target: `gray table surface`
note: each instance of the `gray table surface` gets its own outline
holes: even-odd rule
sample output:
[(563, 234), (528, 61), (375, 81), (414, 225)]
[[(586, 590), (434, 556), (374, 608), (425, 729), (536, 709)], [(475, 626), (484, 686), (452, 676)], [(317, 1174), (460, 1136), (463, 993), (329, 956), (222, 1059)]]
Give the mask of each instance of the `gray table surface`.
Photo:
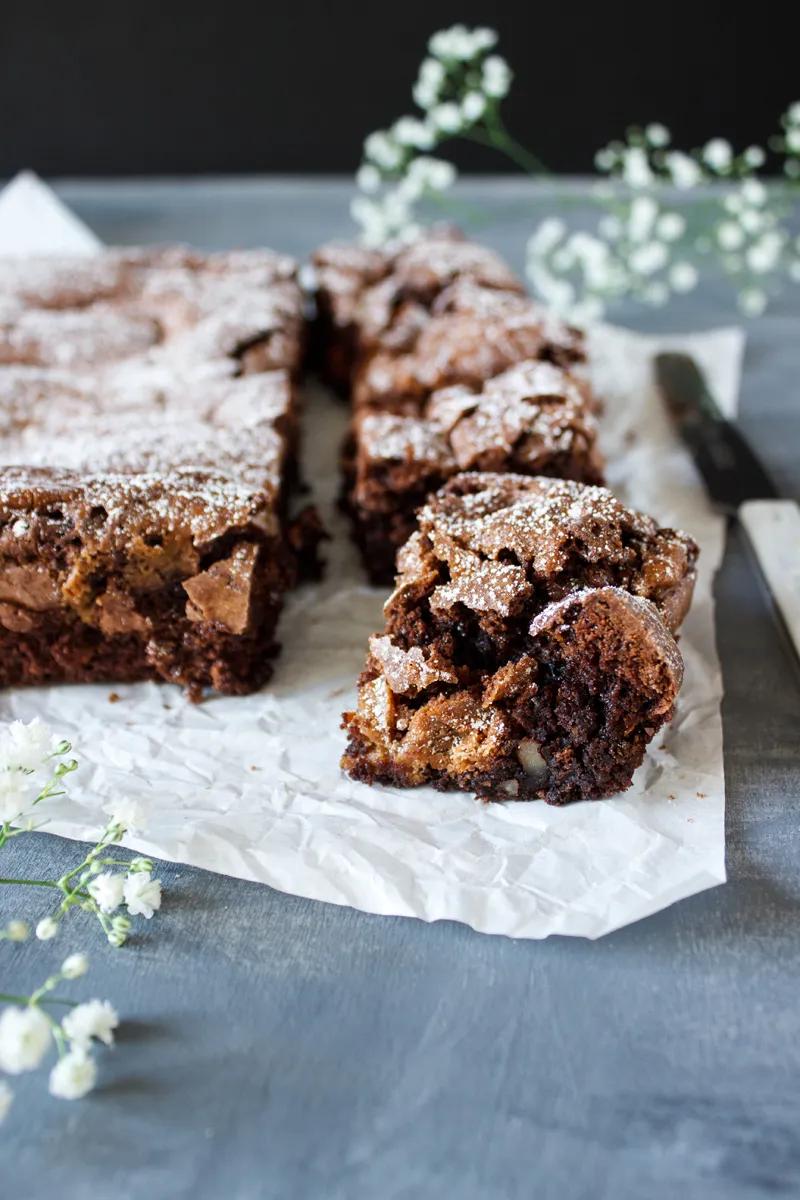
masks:
[[(374, 917), (184, 867), (161, 866), (167, 897), (163, 912), (128, 949), (113, 953), (82, 914), (54, 944), (0, 945), (1, 987), (32, 988), (69, 948), (85, 947), (94, 957), (86, 991), (115, 1001), (124, 1019), (117, 1050), (101, 1054), (102, 1087), (82, 1104), (49, 1099), (41, 1072), (18, 1080), (16, 1107), (0, 1134), (0, 1198), (78, 1197), (318, 1200), (428, 1198), (728, 1198), (800, 1194), (800, 880), (797, 814), (800, 797), (800, 680), (735, 529), (718, 582), (719, 641), (724, 668), (728, 883), (595, 943), (559, 938), (537, 943), (482, 936), (455, 924)], [(179, 238), (207, 248), (266, 243), (303, 257), (324, 238), (351, 234), (345, 181), (254, 180), (63, 183), (60, 192), (105, 240), (125, 243)], [(750, 325), (742, 403), (742, 425), (789, 495), (800, 492), (798, 290)], [(521, 267), (525, 234), (534, 214), (554, 206), (547, 185), (531, 193), (522, 183), (479, 181), (467, 187), (464, 198), (490, 204), (492, 215), (479, 234)], [(723, 289), (709, 282), (679, 306), (656, 313), (619, 310), (615, 317), (649, 329), (707, 327), (733, 320)], [(76, 860), (76, 844), (36, 834), (3, 852), (8, 872), (56, 875)], [(45, 912), (43, 898), (7, 890), (2, 916)]]

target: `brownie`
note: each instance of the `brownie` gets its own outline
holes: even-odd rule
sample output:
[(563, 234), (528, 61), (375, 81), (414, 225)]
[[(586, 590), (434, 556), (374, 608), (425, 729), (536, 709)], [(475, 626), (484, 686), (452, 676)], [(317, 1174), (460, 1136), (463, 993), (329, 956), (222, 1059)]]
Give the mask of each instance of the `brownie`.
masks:
[(302, 363), (304, 331), (303, 300), (293, 260), (264, 249), (204, 255), (178, 246), (159, 249), (119, 249), (88, 257), (0, 259), (0, 364), (22, 364), (81, 369), (145, 356), (171, 369), (196, 373), (199, 369), (241, 373), (284, 368), (296, 375)]
[(461, 470), (507, 471), (602, 483), (602, 462), (597, 446), (597, 426), (582, 388), (566, 370), (544, 361), (525, 361), (477, 387), (456, 386), (433, 393), (419, 416), (357, 410), (345, 455), (346, 503), (370, 578), (377, 583), (392, 582), (396, 552), (414, 530), (416, 512), (428, 495)]
[(313, 257), (316, 285), (317, 317), (315, 339), (318, 363), (325, 378), (340, 390), (348, 392), (356, 364), (377, 349), (390, 349), (396, 352), (410, 349), (442, 293), (467, 278), (483, 290), (518, 294), (523, 286), (499, 256), (487, 248), (465, 240), (460, 232), (450, 228), (429, 230), (410, 244), (372, 250), (346, 243), (331, 243), (320, 248)]
[(389, 411), (418, 412), (432, 393), (444, 387), (461, 384), (475, 388), (516, 363), (527, 360), (543, 360), (572, 369), (585, 361), (584, 336), (523, 295), (486, 288), (463, 279), (441, 293), (412, 344), (399, 349), (382, 344), (360, 359), (355, 370), (352, 397), (354, 406)]
[(274, 633), (286, 590), (313, 558), (320, 531), (313, 512), (293, 520), (289, 509), (297, 478), (297, 418), (293, 378), (300, 368), (303, 346), (302, 299), (292, 262), (267, 250), (204, 256), (181, 248), (152, 251), (111, 251), (93, 258), (0, 261), (0, 643), (0, 685), (62, 681), (160, 679), (184, 685), (194, 699), (208, 686), (229, 694), (250, 691), (268, 679), (277, 647)]
[[(343, 450), (344, 498), (370, 579), (382, 583), (392, 578), (395, 552), (413, 530), (413, 513), (429, 494), (460, 469), (511, 470), (603, 482), (592, 415), (599, 408), (588, 384), (578, 373), (585, 356), (583, 335), (530, 300), (516, 276), (496, 254), (449, 229), (424, 234), (410, 244), (381, 251), (333, 243), (316, 253), (318, 359), (327, 378), (350, 395), (353, 415)], [(542, 367), (538, 381), (532, 384), (538, 362)]]
[(422, 508), (418, 530), (398, 553), (398, 583), (385, 608), (385, 629), (371, 640), (366, 667), (359, 681), (358, 709), (343, 718), (350, 739), (341, 765), (355, 778), (370, 783), (472, 790), (484, 799), (543, 798), (553, 804), (611, 796), (628, 787), (650, 739), (671, 716), (682, 679), (682, 661), (674, 636), (690, 604), (698, 549), (689, 536), (657, 525), (650, 517), (627, 509), (605, 489), (572, 481), (472, 472), (455, 476)]

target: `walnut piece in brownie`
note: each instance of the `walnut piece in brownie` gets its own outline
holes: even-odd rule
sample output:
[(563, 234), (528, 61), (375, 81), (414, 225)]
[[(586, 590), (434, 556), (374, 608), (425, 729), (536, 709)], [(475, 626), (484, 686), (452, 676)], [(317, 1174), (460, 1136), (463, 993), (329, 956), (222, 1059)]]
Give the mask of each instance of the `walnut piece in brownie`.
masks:
[(359, 682), (358, 708), (343, 717), (350, 740), (341, 764), (354, 778), (371, 783), (472, 790), (485, 799), (542, 798), (553, 804), (610, 796), (628, 787), (650, 739), (671, 716), (682, 679), (682, 661), (673, 634), (690, 606), (698, 547), (687, 535), (659, 527), (651, 518), (625, 508), (607, 490), (574, 482), (521, 476), (466, 473), (455, 477), (432, 498), (420, 514), (419, 529), (399, 552), (397, 587), (386, 604), (384, 633), (371, 639), (367, 664)]
[(416, 511), (429, 495), (460, 470), (507, 471), (602, 483), (602, 462), (597, 446), (597, 426), (581, 386), (566, 371), (548, 362), (531, 361), (518, 364), (476, 389), (458, 385), (433, 393), (419, 416), (357, 410), (345, 455), (346, 503), (370, 578), (374, 583), (389, 583), (394, 575), (396, 551), (414, 531)]
[(264, 250), (205, 256), (184, 249), (111, 251), (92, 258), (0, 260), (0, 685), (54, 681), (163, 679), (184, 685), (195, 698), (207, 685), (228, 693), (252, 690), (269, 677), (282, 598), (321, 533), (312, 514), (291, 523), (288, 503), (296, 478), (297, 424), (292, 377), (301, 366), (303, 335), (302, 299), (291, 260)]

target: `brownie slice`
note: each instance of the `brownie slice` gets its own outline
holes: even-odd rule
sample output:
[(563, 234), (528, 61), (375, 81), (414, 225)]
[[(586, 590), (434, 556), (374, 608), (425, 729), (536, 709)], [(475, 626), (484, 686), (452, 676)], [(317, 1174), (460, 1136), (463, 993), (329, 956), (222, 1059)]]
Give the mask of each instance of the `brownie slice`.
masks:
[(114, 250), (91, 258), (0, 260), (0, 685), (54, 681), (161, 679), (183, 684), (195, 699), (206, 686), (233, 693), (256, 689), (271, 673), (277, 621), (285, 592), (304, 568), (312, 569), (321, 529), (313, 512), (292, 520), (289, 503), (297, 480), (297, 420), (293, 381), (303, 356), (303, 299), (291, 260), (264, 250), (206, 256), (179, 248), (158, 250)]
[(347, 243), (332, 243), (319, 248), (312, 259), (316, 278), (317, 320), (315, 330), (316, 357), (324, 377), (341, 391), (349, 391), (356, 363), (378, 348), (409, 350), (426, 321), (434, 304), (445, 290), (466, 278), (482, 289), (519, 293), (523, 286), (499, 256), (487, 248), (465, 240), (457, 230), (439, 228), (427, 232), (412, 243), (375, 251)]
[(419, 416), (374, 412), (368, 409), (356, 411), (345, 457), (346, 503), (371, 581), (378, 583), (392, 582), (396, 551), (414, 531), (416, 511), (429, 495), (460, 470), (507, 471), (602, 483), (602, 462), (597, 446), (597, 427), (583, 388), (567, 371), (546, 362), (534, 361), (518, 364), (476, 389), (459, 385), (433, 393)]
[(99, 408), (95, 396), (42, 370), (21, 368), (2, 381), (6, 410), (0, 410), (0, 465), (0, 477), (0, 685), (55, 681), (160, 679), (184, 685), (195, 698), (206, 685), (231, 694), (254, 689), (268, 678), (276, 648), (274, 633), (284, 594), (297, 569), (286, 538), (286, 509), (296, 427), (291, 385), (284, 371), (208, 383), (191, 391), (162, 392), (159, 416), (141, 396), (127, 390)]
[(698, 547), (687, 535), (659, 527), (651, 518), (625, 508), (605, 489), (574, 482), (523, 476), (467, 473), (454, 478), (432, 498), (420, 514), (419, 529), (399, 552), (397, 586), (386, 606), (386, 629), (370, 640), (370, 653), (359, 683), (358, 709), (343, 718), (350, 739), (341, 765), (354, 778), (373, 783), (472, 790), (485, 799), (542, 797), (552, 804), (611, 796), (628, 786), (650, 739), (671, 716), (682, 678), (682, 661), (673, 635), (690, 605)]

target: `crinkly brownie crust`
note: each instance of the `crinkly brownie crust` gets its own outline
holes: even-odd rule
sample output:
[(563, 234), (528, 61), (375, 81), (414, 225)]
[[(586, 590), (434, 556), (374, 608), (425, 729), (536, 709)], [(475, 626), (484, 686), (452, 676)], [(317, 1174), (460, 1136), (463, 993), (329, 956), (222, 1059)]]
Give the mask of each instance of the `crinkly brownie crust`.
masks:
[(316, 277), (317, 320), (315, 334), (316, 359), (328, 381), (341, 390), (349, 390), (356, 361), (383, 345), (398, 350), (409, 349), (443, 290), (467, 277), (483, 289), (519, 293), (522, 285), (500, 258), (487, 248), (466, 241), (455, 229), (431, 230), (411, 244), (372, 250), (348, 243), (332, 243), (319, 248), (312, 259)]
[(400, 552), (398, 585), (386, 605), (384, 633), (372, 639), (355, 712), (344, 714), (349, 740), (342, 766), (356, 779), (405, 786), (422, 784), (472, 790), (489, 799), (542, 797), (552, 803), (609, 796), (627, 787), (650, 739), (671, 716), (682, 677), (682, 662), (672, 633), (691, 596), (697, 549), (691, 539), (624, 507), (604, 489), (568, 482), (516, 476), (465, 474), (452, 479), (422, 511), (419, 530)]
[(396, 551), (414, 530), (416, 511), (430, 494), (459, 471), (510, 471), (597, 483), (602, 482), (602, 462), (597, 445), (597, 426), (581, 385), (565, 370), (547, 362), (522, 362), (476, 389), (458, 385), (432, 394), (421, 415), (356, 411), (349, 447), (353, 450), (345, 459), (346, 506), (354, 522), (356, 536), (372, 582), (389, 583), (394, 576)]
[(195, 698), (206, 686), (231, 693), (252, 690), (269, 676), (283, 594), (309, 559), (321, 531), (312, 515), (292, 525), (288, 502), (296, 477), (297, 421), (292, 378), (301, 365), (303, 336), (302, 299), (291, 260), (264, 250), (205, 256), (181, 248), (151, 251), (112, 251), (87, 259), (0, 260), (0, 684), (96, 680), (160, 679), (183, 684)]

